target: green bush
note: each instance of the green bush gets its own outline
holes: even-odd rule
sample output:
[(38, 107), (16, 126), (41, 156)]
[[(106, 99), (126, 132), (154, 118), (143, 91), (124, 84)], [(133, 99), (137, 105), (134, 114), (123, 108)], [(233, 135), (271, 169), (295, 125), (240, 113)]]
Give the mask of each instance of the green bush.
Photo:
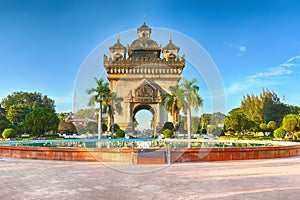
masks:
[[(118, 132), (116, 131), (120, 129), (120, 128), (118, 124), (114, 124), (114, 132)], [(112, 125), (110, 128), (110, 132), (112, 132)], [(107, 129), (107, 128), (106, 127), (106, 129)]]
[(172, 122), (165, 122), (163, 128), (163, 130), (167, 129), (172, 130), (174, 130), (174, 126)]
[(201, 128), (200, 130), (199, 128), (199, 133), (202, 134), (207, 134), (207, 129), (203, 128)]
[(282, 138), (286, 135), (286, 131), (282, 128), (279, 128), (275, 130), (274, 133), (274, 137), (277, 138)]
[(6, 128), (2, 133), (2, 137), (5, 138), (12, 138), (16, 137), (17, 133), (15, 129), (11, 128)]
[[(104, 123), (102, 123), (102, 131), (105, 132), (106, 132), (108, 128), (106, 124)], [(98, 132), (98, 129), (97, 130)]]
[(116, 134), (117, 138), (124, 138), (125, 136), (125, 131), (121, 130), (123, 129), (118, 129), (115, 134)]
[(173, 136), (173, 131), (169, 129), (164, 129), (163, 132), (164, 138), (169, 138)]

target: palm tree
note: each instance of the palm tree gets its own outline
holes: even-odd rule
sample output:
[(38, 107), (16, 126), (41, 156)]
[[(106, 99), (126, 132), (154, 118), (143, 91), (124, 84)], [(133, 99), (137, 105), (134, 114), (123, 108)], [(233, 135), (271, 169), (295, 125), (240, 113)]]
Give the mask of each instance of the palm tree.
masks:
[(102, 111), (103, 101), (105, 101), (108, 97), (109, 93), (110, 95), (109, 83), (107, 82), (102, 78), (99, 79), (95, 78), (97, 85), (95, 88), (88, 89), (87, 92), (90, 95), (92, 95), (89, 101), (89, 106), (93, 106), (95, 102), (98, 103), (99, 103), (98, 120), (98, 139), (101, 139), (102, 135)]
[(112, 132), (111, 133), (113, 137), (114, 133), (114, 117), (115, 111), (119, 114), (121, 114), (122, 110), (121, 102), (123, 101), (123, 98), (118, 96), (116, 92), (111, 92), (108, 96), (108, 97), (103, 103), (104, 107), (103, 108), (103, 112), (108, 114), (109, 118), (108, 126), (109, 126), (108, 130), (109, 130), (111, 126), (112, 128), (111, 127)]
[(198, 93), (199, 89), (200, 88), (196, 85), (194, 84), (198, 82), (197, 79), (193, 79), (190, 81), (184, 78), (183, 78), (181, 83), (179, 86), (180, 89), (184, 96), (185, 105), (184, 106), (186, 110), (187, 114), (187, 125), (188, 139), (192, 138), (191, 137), (191, 108), (194, 108), (196, 112), (198, 109), (203, 104), (203, 100), (201, 98)]
[(173, 119), (173, 124), (176, 128), (176, 126), (178, 122), (178, 116), (180, 111), (182, 107), (184, 97), (182, 92), (180, 88), (179, 88), (177, 84), (176, 86), (171, 86), (170, 89), (170, 93), (165, 93), (167, 94), (162, 95), (162, 103), (165, 107), (166, 109), (171, 115)]

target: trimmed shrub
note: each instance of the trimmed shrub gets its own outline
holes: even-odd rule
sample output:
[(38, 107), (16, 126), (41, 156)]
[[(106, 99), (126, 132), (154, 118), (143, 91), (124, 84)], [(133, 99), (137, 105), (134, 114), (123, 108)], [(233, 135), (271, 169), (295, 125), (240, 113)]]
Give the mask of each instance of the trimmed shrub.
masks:
[(164, 129), (163, 132), (164, 138), (171, 138), (173, 135), (173, 131), (169, 129)]
[(199, 131), (200, 134), (207, 134), (207, 129), (203, 128), (202, 127)]
[(105, 132), (106, 132), (108, 128), (106, 124), (104, 122), (102, 125), (102, 131)]
[(172, 122), (165, 122), (163, 128), (163, 130), (167, 129), (172, 130), (174, 130), (174, 126)]
[(275, 130), (274, 133), (274, 137), (277, 138), (282, 138), (286, 135), (286, 131), (282, 128), (279, 128)]
[[(116, 131), (120, 129), (120, 128), (118, 124), (114, 124), (114, 132), (118, 132)], [(112, 132), (112, 126), (110, 126), (110, 132)], [(107, 128), (106, 129), (107, 131)], [(104, 131), (104, 130), (103, 129), (103, 131)]]
[(2, 137), (5, 138), (12, 138), (16, 137), (17, 133), (15, 129), (11, 128), (6, 128), (2, 133)]
[(118, 129), (115, 134), (116, 134), (117, 138), (124, 138), (125, 136), (125, 131), (121, 130), (123, 129)]

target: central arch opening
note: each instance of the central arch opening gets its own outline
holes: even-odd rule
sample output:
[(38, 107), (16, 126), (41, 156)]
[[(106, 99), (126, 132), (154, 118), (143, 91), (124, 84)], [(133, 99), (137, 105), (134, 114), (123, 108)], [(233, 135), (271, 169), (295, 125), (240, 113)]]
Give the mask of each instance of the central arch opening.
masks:
[(135, 131), (136, 133), (139, 138), (148, 138), (152, 136), (153, 134), (153, 123), (154, 125), (153, 115), (149, 110), (143, 109), (139, 111), (138, 111), (135, 116)]
[(153, 136), (154, 134), (155, 119), (154, 121), (155, 112), (154, 109), (149, 105), (137, 105), (133, 111), (134, 131), (136, 137), (141, 138), (149, 138)]

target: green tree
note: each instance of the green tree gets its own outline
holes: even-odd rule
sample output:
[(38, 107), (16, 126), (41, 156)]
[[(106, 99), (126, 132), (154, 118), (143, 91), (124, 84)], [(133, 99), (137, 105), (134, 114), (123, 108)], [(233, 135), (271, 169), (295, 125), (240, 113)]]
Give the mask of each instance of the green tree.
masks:
[(12, 138), (16, 137), (17, 133), (15, 129), (11, 128), (6, 128), (2, 133), (2, 137), (5, 138)]
[(97, 84), (95, 88), (92, 88), (86, 91), (89, 95), (93, 95), (91, 97), (88, 105), (90, 106), (94, 106), (95, 103), (99, 103), (98, 122), (98, 139), (101, 139), (102, 135), (102, 126), (101, 128), (102, 122), (103, 105), (103, 101), (106, 100), (110, 93), (109, 85), (110, 84), (103, 79), (104, 78), (96, 79), (95, 77), (96, 84)]
[(12, 123), (19, 123), (25, 120), (26, 115), (31, 111), (31, 109), (23, 105), (13, 105), (8, 108), (8, 113), (7, 111), (6, 118)]
[(279, 128), (275, 130), (274, 133), (274, 137), (277, 138), (283, 138), (286, 134), (286, 130), (283, 129), (283, 128)]
[(288, 106), (280, 102), (280, 100), (276, 94), (275, 92), (272, 92), (267, 89), (263, 89), (259, 96), (253, 94), (244, 96), (244, 97), (241, 103), (241, 111), (245, 114), (247, 118), (257, 123), (257, 124), (266, 123), (270, 121), (274, 121), (278, 124), (280, 124), (281, 123), (284, 116), (292, 111), (292, 108), (295, 112), (296, 108), (292, 107), (288, 107)]
[(24, 92), (20, 91), (22, 92), (15, 92), (11, 95), (9, 95), (3, 99), (1, 105), (7, 110), (13, 105), (21, 105), (28, 108), (33, 109), (41, 107), (50, 108), (54, 109), (55, 108), (54, 101), (46, 96), (47, 95), (43, 96), (41, 93), (35, 92), (32, 93), (28, 92)]
[(0, 135), (7, 127), (8, 129), (9, 123), (9, 122), (5, 120), (0, 120)]
[(58, 127), (59, 123), (59, 119), (56, 114), (54, 110), (50, 108), (37, 108), (35, 109), (29, 113), (27, 115), (24, 122), (24, 127), (27, 132), (34, 135), (38, 135), (42, 134), (47, 131), (56, 131)]
[(171, 115), (173, 120), (173, 124), (176, 126), (178, 123), (178, 116), (180, 111), (182, 107), (183, 94), (181, 90), (177, 84), (176, 86), (172, 86), (168, 89), (170, 89), (170, 93), (163, 94), (162, 97), (162, 103), (166, 109)]
[(0, 103), (0, 120), (7, 120), (6, 115), (6, 111), (2, 106)]
[[(121, 114), (122, 112), (122, 108), (121, 103), (123, 100), (123, 98), (116, 95), (118, 94), (114, 92), (112, 92), (108, 94), (107, 99), (104, 100), (103, 105), (104, 105), (103, 112), (108, 114), (109, 118), (108, 119), (108, 124), (109, 130), (111, 126), (114, 126), (114, 117), (115, 113)], [(112, 128), (112, 135), (114, 135), (114, 128)]]
[(228, 117), (227, 115), (224, 121), (224, 127), (226, 131), (233, 131), (237, 133), (241, 133), (242, 131), (246, 130), (248, 124), (248, 120), (246, 116), (243, 114), (239, 108), (237, 108), (230, 111)]
[(181, 83), (180, 86), (179, 86), (183, 94), (184, 98), (185, 106), (187, 113), (187, 125), (188, 139), (191, 139), (191, 108), (194, 108), (196, 112), (200, 106), (202, 106), (203, 101), (198, 94), (199, 88), (197, 85), (194, 85), (197, 83), (197, 79), (193, 79), (190, 81), (184, 78), (183, 78)]
[(292, 134), (295, 132), (299, 131), (300, 129), (300, 122), (299, 115), (293, 114), (289, 114), (287, 115), (283, 118), (282, 127), (284, 129)]
[(272, 132), (277, 128), (277, 125), (275, 121), (269, 121), (267, 125), (267, 129)]
[(199, 121), (200, 121), (200, 126), (201, 128), (205, 128), (206, 129), (210, 123), (212, 115), (213, 114), (209, 114), (206, 113), (202, 114)]

